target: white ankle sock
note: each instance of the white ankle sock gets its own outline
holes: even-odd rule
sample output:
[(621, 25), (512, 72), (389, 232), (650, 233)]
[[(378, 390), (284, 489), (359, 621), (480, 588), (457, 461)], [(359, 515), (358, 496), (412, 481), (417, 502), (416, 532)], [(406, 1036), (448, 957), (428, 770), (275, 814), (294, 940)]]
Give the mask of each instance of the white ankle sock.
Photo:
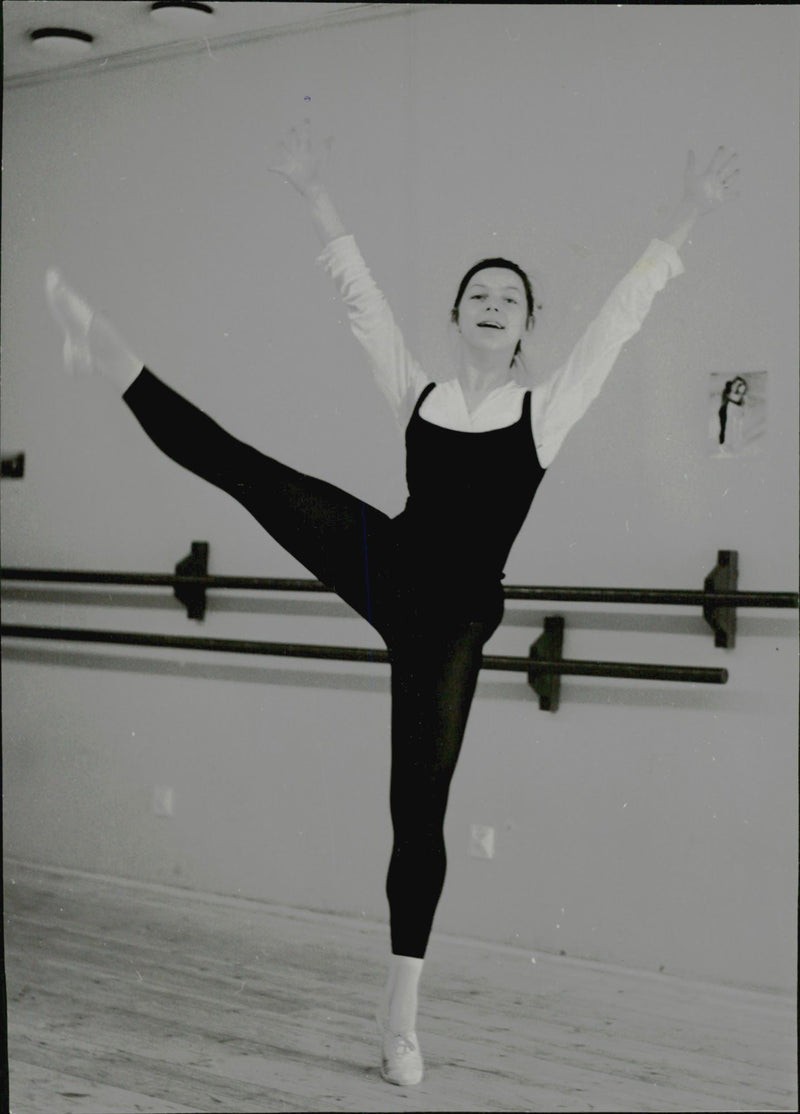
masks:
[(116, 384), (123, 393), (138, 375), (145, 364), (132, 351), (122, 337), (106, 318), (92, 310), (88, 303), (69, 287), (57, 270), (51, 268), (47, 273), (45, 287), (51, 313), (65, 334), (63, 357), (68, 372), (90, 373), (96, 370)]
[(383, 1014), (391, 1032), (398, 1034), (415, 1032), (418, 1000), (418, 986), (424, 963), (422, 958), (392, 955), (384, 998)]

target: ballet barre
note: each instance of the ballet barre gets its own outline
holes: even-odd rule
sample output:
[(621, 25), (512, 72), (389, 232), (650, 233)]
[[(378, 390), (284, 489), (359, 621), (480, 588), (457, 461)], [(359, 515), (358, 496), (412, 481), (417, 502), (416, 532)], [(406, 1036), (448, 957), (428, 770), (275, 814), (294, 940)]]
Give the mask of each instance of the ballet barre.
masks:
[[(736, 551), (720, 551), (716, 568), (706, 577), (703, 591), (640, 589), (504, 586), (505, 599), (633, 604), (701, 605), (704, 617), (714, 630), (716, 646), (732, 647), (735, 637), (736, 607), (798, 608), (798, 594), (787, 592), (737, 592), (738, 558)], [(538, 697), (540, 709), (556, 712), (560, 697), (560, 677), (564, 675), (692, 683), (726, 684), (729, 675), (725, 668), (564, 659), (562, 653), (565, 621), (563, 616), (547, 616), (542, 634), (531, 646), (527, 657), (484, 655), (482, 669), (524, 672)], [(208, 542), (193, 542), (190, 554), (177, 563), (174, 574), (11, 568), (0, 569), (0, 578), (6, 581), (157, 587), (171, 587), (190, 618), (201, 620), (206, 613), (206, 589), (234, 589), (297, 592), (331, 592), (321, 581), (303, 578), (270, 578), (246, 576), (212, 576), (208, 574)], [(83, 642), (387, 664), (391, 659), (387, 650), (308, 644), (298, 644), (76, 628), (4, 624), (0, 629), (2, 637)]]
[[(798, 593), (783, 591), (738, 591), (738, 553), (734, 550), (719, 550), (716, 567), (705, 577), (703, 590), (507, 585), (503, 587), (505, 599), (533, 602), (549, 601), (680, 606), (698, 606), (714, 633), (716, 647), (733, 648), (735, 644), (737, 608), (797, 609), (800, 604)], [(332, 594), (332, 590), (318, 580), (306, 578), (278, 578), (208, 575), (209, 544), (203, 541), (194, 541), (189, 554), (176, 564), (174, 573), (145, 573), (12, 567), (0, 568), (0, 580), (17, 581), (173, 588), (175, 596), (186, 608), (189, 619), (203, 620), (207, 605), (207, 590), (234, 589), (256, 591)]]
[[(729, 672), (723, 668), (575, 660), (561, 659), (558, 654), (563, 636), (563, 617), (551, 616), (545, 621), (545, 633), (531, 647), (529, 657), (484, 655), (482, 669), (526, 673), (530, 684), (539, 697), (540, 709), (555, 712), (558, 707), (560, 691), (559, 678), (565, 674), (583, 676), (696, 683), (726, 684)], [(388, 663), (391, 659), (387, 650), (308, 644), (297, 644), (189, 636), (158, 635), (147, 633), (4, 624), (0, 632), (5, 637), (211, 651), (299, 658), (377, 663)]]

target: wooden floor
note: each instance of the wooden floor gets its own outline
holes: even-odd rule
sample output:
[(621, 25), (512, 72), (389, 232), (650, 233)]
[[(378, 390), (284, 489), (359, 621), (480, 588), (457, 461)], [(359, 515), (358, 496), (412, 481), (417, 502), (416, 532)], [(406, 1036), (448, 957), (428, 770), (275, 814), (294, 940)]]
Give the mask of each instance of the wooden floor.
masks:
[(391, 1088), (378, 1076), (376, 1039), (371, 1018), (383, 981), (386, 929), (345, 919), (8, 863), (4, 872), (12, 1114), (318, 1111), (712, 1111), (797, 1110), (794, 999), (563, 958), (528, 953), (436, 936), (425, 968), (420, 1031), (428, 1068), (418, 1088)]

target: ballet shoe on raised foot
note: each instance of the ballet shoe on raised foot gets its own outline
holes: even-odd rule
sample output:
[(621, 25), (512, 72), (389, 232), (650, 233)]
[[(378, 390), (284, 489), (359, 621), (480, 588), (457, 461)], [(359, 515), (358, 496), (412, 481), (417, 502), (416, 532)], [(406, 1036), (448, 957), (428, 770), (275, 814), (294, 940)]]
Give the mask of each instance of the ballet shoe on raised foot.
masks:
[(95, 370), (90, 349), (88, 335), (94, 314), (90, 306), (68, 286), (57, 269), (51, 268), (46, 272), (45, 291), (51, 314), (64, 332), (63, 359), (68, 374), (90, 374)]
[(390, 1031), (379, 1015), (376, 1019), (382, 1043), (381, 1077), (388, 1083), (399, 1086), (411, 1086), (420, 1083), (423, 1077), (424, 1066), (418, 1040), (415, 1032), (397, 1034)]

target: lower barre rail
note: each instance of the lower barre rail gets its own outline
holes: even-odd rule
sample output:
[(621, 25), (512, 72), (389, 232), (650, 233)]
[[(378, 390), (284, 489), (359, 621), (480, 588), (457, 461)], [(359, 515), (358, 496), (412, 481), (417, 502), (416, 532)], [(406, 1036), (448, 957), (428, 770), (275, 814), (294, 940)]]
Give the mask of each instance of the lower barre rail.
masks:
[[(0, 635), (5, 637), (181, 649), (314, 659), (385, 663), (391, 660), (387, 650), (312, 644), (301, 644), (104, 630), (4, 624), (0, 629)], [(523, 672), (529, 675), (550, 674), (696, 683), (725, 684), (729, 674), (724, 668), (607, 661), (558, 659), (546, 660), (541, 658), (485, 655), (481, 666), (488, 670)]]

